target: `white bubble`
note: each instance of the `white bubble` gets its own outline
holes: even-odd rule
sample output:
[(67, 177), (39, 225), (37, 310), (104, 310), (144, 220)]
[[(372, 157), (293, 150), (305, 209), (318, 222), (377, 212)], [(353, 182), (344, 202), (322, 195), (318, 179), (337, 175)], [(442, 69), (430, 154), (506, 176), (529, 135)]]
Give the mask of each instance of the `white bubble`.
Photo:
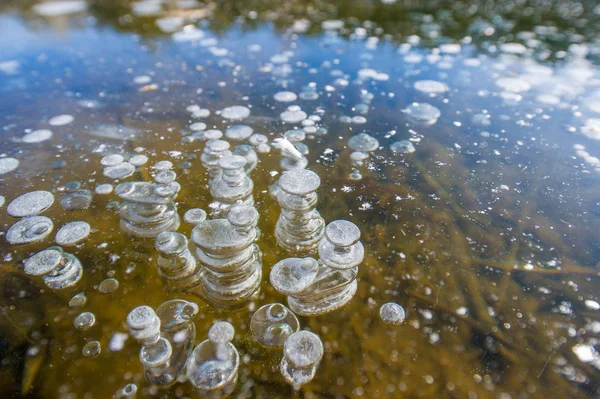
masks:
[(390, 302), (381, 306), (380, 311), (380, 316), (383, 321), (388, 324), (397, 325), (402, 324), (406, 318), (406, 314), (404, 308), (400, 305), (394, 302)]
[(15, 158), (9, 157), (5, 157), (7, 158), (0, 158), (0, 175), (2, 175), (10, 172), (16, 170), (19, 165), (19, 160)]
[(433, 80), (421, 80), (414, 83), (414, 88), (419, 91), (429, 94), (440, 94), (445, 92), (448, 90), (448, 86), (444, 83)]
[(297, 99), (297, 95), (293, 92), (289, 91), (282, 91), (277, 93), (273, 96), (276, 101), (281, 102), (292, 102), (296, 100)]
[(7, 210), (8, 214), (14, 217), (21, 217), (37, 215), (50, 207), (54, 201), (54, 197), (52, 193), (47, 191), (42, 191), (40, 190), (27, 193), (20, 196), (13, 200), (8, 206)]
[(26, 134), (22, 137), (22, 141), (25, 143), (38, 143), (49, 140), (52, 136), (53, 135), (52, 131), (51, 131), (47, 129), (39, 129), (27, 134)]
[(253, 127), (246, 125), (233, 125), (226, 129), (225, 136), (232, 140), (241, 141), (246, 139), (251, 136), (253, 132)]
[(48, 123), (52, 126), (62, 126), (67, 125), (73, 122), (75, 118), (71, 115), (66, 114), (62, 114), (54, 117), (49, 120)]
[(142, 154), (138, 154), (131, 157), (128, 162), (133, 165), (136, 166), (140, 166), (145, 164), (148, 162), (148, 158), (147, 156)]
[(55, 237), (56, 243), (63, 246), (68, 246), (75, 245), (86, 239), (90, 233), (90, 226), (87, 222), (81, 221), (74, 221), (66, 224), (59, 229)]
[(515, 93), (519, 93), (527, 91), (532, 87), (526, 80), (519, 78), (505, 77), (507, 78), (501, 78), (496, 81), (496, 84), (504, 90), (508, 92)]
[(110, 194), (113, 190), (114, 189), (112, 185), (110, 184), (100, 184), (95, 188), (95, 192), (96, 194), (105, 195)]
[(250, 109), (244, 106), (232, 106), (224, 108), (221, 112), (221, 116), (226, 119), (233, 120), (241, 120), (247, 118), (251, 113)]

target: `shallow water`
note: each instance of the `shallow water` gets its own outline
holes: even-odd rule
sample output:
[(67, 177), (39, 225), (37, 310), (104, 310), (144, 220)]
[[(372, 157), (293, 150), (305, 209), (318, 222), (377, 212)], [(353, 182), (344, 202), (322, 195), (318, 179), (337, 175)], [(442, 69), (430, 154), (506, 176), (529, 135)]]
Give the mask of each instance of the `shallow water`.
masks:
[[(138, 385), (138, 397), (198, 397), (188, 382), (162, 392), (146, 384), (138, 357), (140, 345), (127, 335), (126, 316), (137, 305), (157, 306), (168, 299), (181, 298), (199, 303), (196, 343), (204, 339), (213, 321), (226, 320), (234, 324), (241, 365), (234, 397), (381, 398), (589, 398), (600, 395), (600, 293), (600, 185), (600, 8), (592, 2), (499, 2), (437, 3), (358, 1), (164, 2), (154, 15), (139, 15), (143, 5), (117, 1), (74, 3), (74, 10), (35, 8), (33, 2), (7, 2), (0, 6), (0, 152), (19, 161), (18, 168), (0, 175), (0, 194), (7, 199), (0, 209), (2, 235), (18, 220), (7, 213), (8, 204), (21, 195), (38, 189), (53, 192), (56, 200), (42, 215), (53, 219), (54, 231), (42, 242), (18, 246), (1, 239), (0, 298), (0, 397), (109, 398), (130, 382)], [(167, 159), (174, 164), (182, 188), (176, 200), (180, 218), (190, 208), (209, 208), (208, 176), (199, 159), (206, 142), (185, 140), (197, 121), (219, 130), (242, 123), (273, 140), (300, 123), (283, 123), (279, 115), (294, 103), (309, 115), (319, 115), (327, 133), (307, 137), (309, 168), (321, 176), (318, 210), (327, 222), (348, 218), (360, 227), (366, 255), (359, 269), (358, 293), (344, 308), (320, 317), (299, 317), (301, 326), (321, 336), (325, 352), (315, 379), (295, 393), (279, 373), (280, 349), (265, 349), (255, 342), (249, 329), (251, 315), (264, 304), (286, 301), (268, 282), (269, 268), (288, 255), (275, 243), (274, 228), (281, 209), (267, 192), (281, 172), (279, 150), (258, 154), (260, 162), (251, 175), (260, 219), (263, 278), (259, 297), (243, 310), (229, 311), (216, 308), (193, 296), (168, 292), (157, 274), (155, 248), (121, 235), (114, 193), (94, 194), (97, 185), (151, 179), (152, 164)], [(51, 292), (39, 278), (25, 275), (22, 260), (55, 243), (55, 233), (66, 223), (81, 220), (91, 225), (90, 235), (79, 245), (64, 248), (82, 261), (84, 275), (73, 292)], [(118, 181), (103, 175), (104, 154), (145, 155), (150, 159), (129, 177)], [(353, 180), (348, 138), (365, 130), (381, 144), (358, 168), (363, 179)], [(66, 211), (61, 206), (61, 195), (82, 187), (94, 193), (89, 209)], [(390, 301), (403, 305), (407, 319), (400, 325), (385, 324), (380, 317), (379, 308)], [(437, 107), (440, 118), (416, 120), (404, 110), (416, 101)], [(250, 108), (250, 115), (241, 121), (225, 120), (218, 111), (236, 104)], [(180, 41), (184, 25), (196, 25), (204, 34), (200, 40)], [(83, 331), (72, 323), (82, 311), (95, 314), (95, 323)], [(417, 151), (404, 154), (390, 150), (391, 143), (409, 139)], [(91, 341), (100, 341), (101, 354), (84, 358), (82, 348)], [(79, 291), (88, 297), (82, 308), (68, 307), (69, 299)], [(300, 95), (294, 102), (279, 102), (272, 96), (286, 90)], [(318, 99), (302, 99), (307, 86), (314, 86)], [(109, 277), (119, 282), (107, 292), (99, 286)], [(192, 226), (183, 222), (178, 231), (189, 237)], [(40, 128), (52, 131), (32, 137)]]

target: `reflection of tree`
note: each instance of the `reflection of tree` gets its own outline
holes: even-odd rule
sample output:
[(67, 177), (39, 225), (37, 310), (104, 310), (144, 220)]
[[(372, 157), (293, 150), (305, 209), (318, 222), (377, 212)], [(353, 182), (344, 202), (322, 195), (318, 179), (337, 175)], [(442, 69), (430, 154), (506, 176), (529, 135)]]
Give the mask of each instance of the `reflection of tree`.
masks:
[[(413, 34), (424, 36), (421, 25), (431, 20), (440, 26), (440, 35), (457, 40), (469, 35), (477, 36), (477, 29), (472, 29), (475, 23), (484, 23), (493, 26), (497, 33), (503, 33), (503, 29), (519, 31), (532, 30), (539, 25), (557, 26), (559, 34), (541, 38), (550, 42), (564, 40), (565, 34), (576, 33), (593, 38), (600, 25), (600, 17), (594, 12), (595, 0), (584, 0), (570, 7), (560, 0), (545, 1), (539, 0), (525, 0), (517, 7), (514, 2), (501, 2), (491, 3), (486, 0), (460, 1), (450, 2), (439, 0), (420, 1), (414, 0), (399, 0), (394, 4), (384, 4), (379, 0), (332, 0), (328, 1), (312, 0), (222, 0), (199, 2), (197, 7), (211, 11), (210, 26), (215, 32), (223, 32), (241, 19), (240, 29), (249, 30), (257, 28), (261, 23), (272, 22), (275, 28), (280, 31), (287, 29), (298, 19), (308, 19), (312, 24), (307, 34), (320, 33), (320, 22), (329, 19), (342, 19), (357, 27), (369, 21), (384, 32), (397, 38)], [(89, 12), (103, 25), (109, 25), (118, 31), (139, 33), (148, 36), (163, 35), (154, 22), (157, 17), (144, 17), (131, 15), (131, 0), (89, 0)], [(17, 10), (26, 18), (32, 17), (30, 9), (34, 1), (7, 0), (0, 4), (0, 11)], [(178, 9), (176, 0), (168, 0), (163, 3), (162, 16), (194, 16), (194, 10)], [(256, 12), (256, 19), (250, 18), (250, 12)]]

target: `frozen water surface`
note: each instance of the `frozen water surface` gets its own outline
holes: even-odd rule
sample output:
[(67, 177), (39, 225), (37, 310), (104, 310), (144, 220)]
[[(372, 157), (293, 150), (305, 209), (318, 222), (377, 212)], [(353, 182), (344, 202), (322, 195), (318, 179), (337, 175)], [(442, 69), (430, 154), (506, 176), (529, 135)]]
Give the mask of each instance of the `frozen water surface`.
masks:
[[(1, 398), (221, 397), (408, 398), (597, 398), (600, 385), (600, 212), (600, 10), (596, 0), (414, 2), (389, 0), (306, 1), (90, 0), (0, 1), (0, 214), (1, 236), (0, 321)], [(154, 308), (168, 300), (192, 301), (198, 304), (170, 313)], [(146, 304), (138, 322), (127, 313)], [(224, 321), (234, 333), (214, 333)], [(189, 359), (188, 382), (179, 374)], [(294, 344), (294, 335), (316, 334)]]

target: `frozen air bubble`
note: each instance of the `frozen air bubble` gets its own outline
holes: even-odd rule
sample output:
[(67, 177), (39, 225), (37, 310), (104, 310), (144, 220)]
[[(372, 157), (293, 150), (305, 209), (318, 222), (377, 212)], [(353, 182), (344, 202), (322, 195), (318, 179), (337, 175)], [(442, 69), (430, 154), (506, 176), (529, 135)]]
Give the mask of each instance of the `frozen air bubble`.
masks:
[(22, 141), (29, 144), (36, 143), (40, 143), (49, 140), (52, 136), (53, 135), (52, 131), (51, 131), (47, 129), (39, 129), (41, 130), (36, 130), (30, 133), (26, 134), (22, 137)]
[(90, 226), (87, 222), (81, 221), (74, 221), (66, 224), (59, 229), (55, 237), (56, 243), (63, 246), (70, 246), (75, 245), (85, 240), (89, 235), (91, 230)]
[(381, 306), (380, 311), (380, 316), (383, 322), (394, 325), (398, 325), (402, 324), (405, 320), (406, 316), (404, 308), (400, 305), (394, 302), (390, 302)]
[(54, 196), (51, 192), (39, 190), (41, 191), (33, 191), (22, 195), (13, 200), (8, 206), (7, 209), (8, 214), (14, 217), (23, 217), (36, 215), (45, 211), (54, 203)]
[(84, 312), (80, 314), (74, 319), (74, 327), (81, 331), (85, 331), (92, 327), (95, 323), (96, 319), (94, 314), (90, 312)]

